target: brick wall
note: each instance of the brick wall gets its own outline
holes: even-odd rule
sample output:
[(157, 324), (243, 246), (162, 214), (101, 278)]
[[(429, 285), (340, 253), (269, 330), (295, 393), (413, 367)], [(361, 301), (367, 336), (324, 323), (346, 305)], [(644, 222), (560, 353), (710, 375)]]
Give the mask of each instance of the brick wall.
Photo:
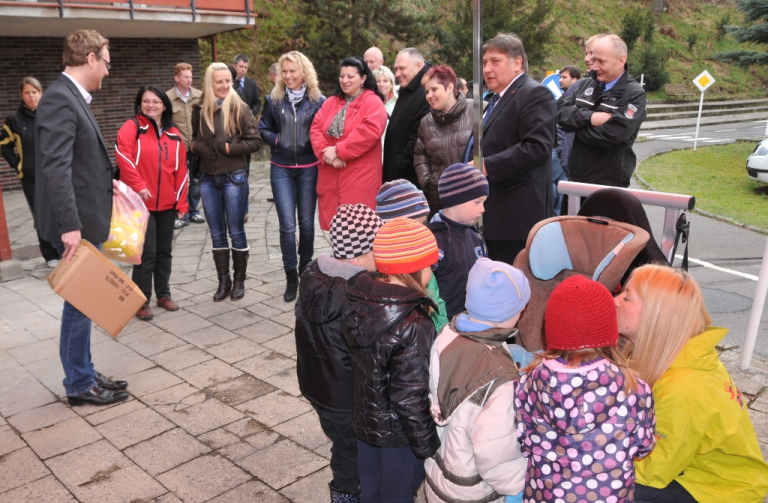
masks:
[[(109, 76), (104, 79), (101, 90), (93, 93), (91, 108), (98, 122), (113, 159), (116, 134), (121, 125), (133, 116), (133, 102), (140, 86), (153, 84), (165, 90), (174, 86), (173, 71), (175, 64), (182, 61), (190, 63), (193, 67), (194, 87), (201, 88), (198, 39), (110, 39), (110, 57), (112, 68)], [(62, 71), (62, 47), (63, 39), (38, 37), (30, 38), (0, 37), (0, 47), (4, 47), (0, 63), (0, 120), (4, 123), (6, 115), (18, 109), (20, 102), (18, 84), (24, 76), (31, 75), (37, 78), (45, 89)], [(13, 190), (21, 188), (14, 172), (0, 156), (0, 180), (3, 190)]]

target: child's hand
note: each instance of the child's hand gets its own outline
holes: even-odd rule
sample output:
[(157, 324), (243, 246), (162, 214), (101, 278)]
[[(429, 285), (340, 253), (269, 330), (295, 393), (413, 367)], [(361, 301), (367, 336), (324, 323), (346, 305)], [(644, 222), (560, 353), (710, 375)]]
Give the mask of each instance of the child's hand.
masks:
[(516, 344), (508, 344), (507, 347), (509, 351), (512, 358), (518, 366), (518, 368), (522, 369), (526, 367), (533, 361), (534, 357), (533, 353), (529, 352), (521, 346)]

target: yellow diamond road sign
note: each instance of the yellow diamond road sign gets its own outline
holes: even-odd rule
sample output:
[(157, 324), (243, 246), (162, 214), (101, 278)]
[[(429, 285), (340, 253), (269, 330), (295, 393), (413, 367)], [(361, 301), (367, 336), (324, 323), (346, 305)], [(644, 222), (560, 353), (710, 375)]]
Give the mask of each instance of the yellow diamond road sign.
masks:
[(709, 87), (715, 83), (715, 78), (707, 71), (705, 70), (692, 81), (696, 86), (702, 93), (706, 91)]

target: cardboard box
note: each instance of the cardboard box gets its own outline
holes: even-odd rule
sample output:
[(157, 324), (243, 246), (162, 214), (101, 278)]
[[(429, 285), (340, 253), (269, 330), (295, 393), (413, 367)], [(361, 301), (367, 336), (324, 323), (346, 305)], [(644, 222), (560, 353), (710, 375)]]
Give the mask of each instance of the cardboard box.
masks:
[(61, 260), (47, 278), (50, 285), (53, 290), (112, 336), (116, 337), (147, 300), (135, 284), (114, 264), (102, 254), (99, 250), (86, 240), (82, 240), (70, 263)]

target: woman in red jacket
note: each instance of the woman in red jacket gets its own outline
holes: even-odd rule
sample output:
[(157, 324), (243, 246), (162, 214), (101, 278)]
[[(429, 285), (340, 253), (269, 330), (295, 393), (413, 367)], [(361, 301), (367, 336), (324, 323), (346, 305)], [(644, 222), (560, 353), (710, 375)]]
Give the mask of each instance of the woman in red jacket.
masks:
[(330, 229), (330, 222), (340, 205), (361, 203), (373, 208), (377, 205), (375, 199), (382, 182), (382, 154), (381, 137), (385, 130), (387, 122), (387, 115), (381, 94), (374, 78), (366, 63), (357, 57), (343, 59), (340, 65), (339, 85), (335, 95), (327, 99), (315, 117), (310, 130), (311, 145), (319, 161), (317, 186), (319, 219), (321, 228), (326, 231)]
[(171, 273), (173, 239), (175, 214), (187, 212), (187, 178), (186, 149), (178, 131), (172, 122), (172, 106), (165, 92), (154, 86), (142, 87), (137, 95), (134, 106), (135, 118), (125, 122), (117, 134), (116, 157), (121, 180), (134, 190), (143, 200), (150, 214), (140, 266), (134, 265), (132, 278), (147, 298), (147, 302), (137, 313), (138, 319), (149, 320), (154, 316), (149, 306), (154, 278), (157, 305), (169, 311), (176, 311), (180, 307), (171, 298), (169, 281)]

